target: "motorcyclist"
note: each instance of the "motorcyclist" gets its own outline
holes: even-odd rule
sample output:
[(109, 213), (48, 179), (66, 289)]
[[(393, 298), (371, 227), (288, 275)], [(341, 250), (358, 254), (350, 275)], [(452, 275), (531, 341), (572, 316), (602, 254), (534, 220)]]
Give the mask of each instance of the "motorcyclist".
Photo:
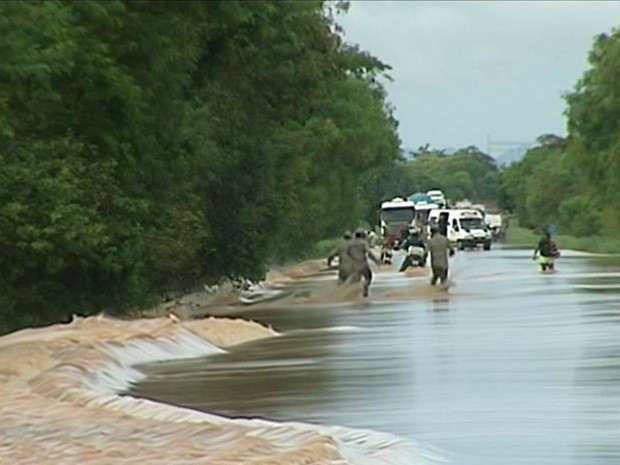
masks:
[(411, 266), (424, 266), (427, 259), (427, 253), (426, 246), (420, 235), (418, 230), (412, 229), (409, 234), (409, 235), (403, 244), (403, 248), (407, 253), (399, 270), (401, 273)]
[(387, 265), (391, 265), (392, 263), (393, 254), (392, 249), (387, 239), (385, 240), (384, 240), (381, 246), (380, 259), (381, 264)]
[(399, 234), (397, 239), (398, 241), (395, 248), (397, 249), (401, 249), (409, 234), (408, 228), (406, 226), (402, 226), (399, 232)]

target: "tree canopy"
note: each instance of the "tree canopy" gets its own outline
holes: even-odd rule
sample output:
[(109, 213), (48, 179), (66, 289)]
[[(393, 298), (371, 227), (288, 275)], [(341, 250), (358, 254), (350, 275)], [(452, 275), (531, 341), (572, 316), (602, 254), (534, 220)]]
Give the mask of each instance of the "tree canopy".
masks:
[(514, 208), (523, 224), (531, 228), (544, 229), (549, 223), (556, 223), (563, 232), (577, 236), (594, 235), (616, 235), (620, 225), (620, 188), (620, 84), (620, 29), (614, 29), (611, 33), (598, 35), (595, 39), (589, 55), (590, 67), (576, 84), (573, 91), (565, 95), (568, 136), (564, 138), (552, 135), (541, 136), (536, 147), (528, 151), (523, 159), (506, 170), (502, 178), (502, 187), (510, 206)]
[(406, 159), (402, 156), (391, 163), (366, 172), (361, 177), (361, 195), (368, 206), (366, 217), (369, 222), (376, 222), (376, 213), (381, 202), (397, 196), (406, 197), (416, 192), (426, 192), (433, 189), (441, 189), (450, 200), (468, 199), (479, 202), (496, 203), (500, 193), (500, 171), (493, 158), (473, 146), (460, 149), (450, 156), (442, 151), (423, 146), (409, 154), (412, 158)]
[(0, 324), (6, 329), (67, 319), (73, 313), (89, 314), (102, 311), (121, 314), (170, 290), (181, 290), (228, 276), (261, 277), (266, 259), (292, 256), (356, 220), (366, 208), (359, 194), (358, 177), (369, 170), (389, 164), (398, 156), (397, 125), (379, 79), (390, 67), (375, 57), (344, 42), (334, 19), (347, 3), (316, 1), (294, 2), (229, 0), (212, 2), (124, 1), (88, 2), (4, 2), (0, 4), (0, 274)]

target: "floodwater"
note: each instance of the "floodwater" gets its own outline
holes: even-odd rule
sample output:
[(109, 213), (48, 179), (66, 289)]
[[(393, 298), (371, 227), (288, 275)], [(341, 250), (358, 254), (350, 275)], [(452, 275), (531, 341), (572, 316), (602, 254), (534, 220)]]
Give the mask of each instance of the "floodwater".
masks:
[[(131, 394), (233, 417), (256, 417), (372, 429), (405, 437), (437, 449), (448, 462), (461, 465), (614, 465), (620, 464), (620, 259), (565, 251), (555, 274), (540, 274), (529, 250), (498, 248), (491, 251), (461, 252), (451, 261), (453, 285), (448, 292), (431, 292), (426, 277), (408, 278), (391, 271), (376, 275), (369, 302), (354, 301), (256, 310), (245, 306), (241, 315), (273, 326), (284, 335), (239, 346), (228, 353), (205, 358), (155, 364), (141, 367), (149, 377), (133, 388)], [(310, 290), (334, 285), (332, 279), (303, 284)]]

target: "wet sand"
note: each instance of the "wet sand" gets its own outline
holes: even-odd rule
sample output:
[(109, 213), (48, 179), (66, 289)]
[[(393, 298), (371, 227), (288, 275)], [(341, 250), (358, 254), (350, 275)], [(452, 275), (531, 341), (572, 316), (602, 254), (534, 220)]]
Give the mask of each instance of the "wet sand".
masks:
[(312, 432), (285, 431), (274, 426), (251, 427), (230, 421), (224, 423), (193, 411), (121, 396), (115, 393), (139, 376), (130, 366), (139, 362), (206, 355), (239, 343), (276, 335), (275, 331), (247, 321), (214, 318), (182, 322), (170, 318), (127, 321), (98, 317), (76, 319), (70, 324), (17, 332), (0, 338), (0, 380), (1, 384), (0, 411), (3, 427), (0, 436), (0, 462), (24, 465), (48, 463), (61, 464), (157, 463), (210, 464), (253, 463), (262, 464), (306, 464), (310, 456), (315, 463), (335, 463), (340, 457), (330, 437)]
[[(277, 336), (277, 332), (260, 324), (239, 319), (213, 318), (190, 319), (201, 311), (219, 309), (224, 312), (233, 305), (239, 305), (239, 296), (228, 289), (216, 294), (199, 293), (145, 312), (150, 318), (123, 320), (101, 316), (85, 318), (76, 317), (68, 324), (19, 331), (0, 338), (0, 415), (2, 422), (0, 433), (0, 463), (27, 465), (47, 463), (62, 464), (120, 464), (124, 463), (229, 465), (234, 464), (279, 465), (372, 463), (412, 463), (411, 458), (395, 462), (394, 456), (406, 457), (400, 450), (404, 447), (395, 437), (374, 434), (371, 439), (365, 432), (292, 423), (282, 424), (255, 419), (236, 420), (119, 394), (144, 376), (133, 367), (141, 363), (190, 358), (222, 353), (228, 347), (262, 338)], [(321, 274), (324, 267), (322, 261), (313, 261), (270, 275), (271, 284), (300, 280), (307, 276)], [(313, 302), (332, 302), (359, 298), (359, 286), (340, 287), (328, 285), (312, 294)], [(301, 304), (311, 298), (298, 295), (282, 297)], [(325, 272), (326, 279), (333, 279), (333, 272)]]

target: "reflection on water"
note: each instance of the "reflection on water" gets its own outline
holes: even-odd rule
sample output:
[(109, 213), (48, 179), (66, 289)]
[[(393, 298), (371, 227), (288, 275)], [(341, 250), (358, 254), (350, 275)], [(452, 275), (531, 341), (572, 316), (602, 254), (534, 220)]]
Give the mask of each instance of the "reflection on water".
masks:
[(133, 394), (227, 415), (301, 421), (366, 428), (394, 433), (440, 447), (453, 463), (468, 465), (618, 465), (620, 454), (620, 262), (566, 253), (554, 275), (540, 275), (531, 259), (531, 251), (499, 250), (458, 254), (451, 266), (455, 285), (448, 294), (413, 293), (416, 297), (395, 301), (381, 298), (394, 289), (428, 285), (425, 277), (404, 279), (396, 273), (377, 274), (369, 305), (322, 305), (273, 310), (248, 311), (247, 317), (273, 325), (283, 336), (239, 346), (229, 353), (208, 358), (150, 365), (142, 368), (151, 376), (133, 389)]

